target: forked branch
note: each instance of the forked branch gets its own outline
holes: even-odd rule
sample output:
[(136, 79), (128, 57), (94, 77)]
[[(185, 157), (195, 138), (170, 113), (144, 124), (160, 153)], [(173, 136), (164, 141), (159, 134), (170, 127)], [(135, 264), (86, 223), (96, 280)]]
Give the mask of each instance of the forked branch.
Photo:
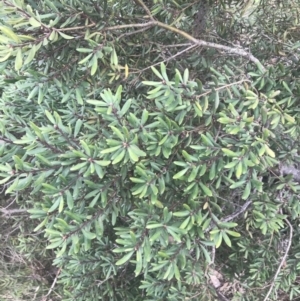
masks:
[(151, 20), (151, 21), (147, 23), (148, 26), (151, 22), (152, 24), (173, 32), (178, 34), (190, 41), (193, 44), (204, 47), (217, 49), (221, 51), (227, 52), (227, 53), (239, 56), (244, 57), (248, 59), (252, 62), (256, 64), (259, 69), (263, 72), (266, 71), (264, 67), (258, 59), (249, 52), (245, 50), (240, 48), (236, 48), (210, 42), (208, 42), (194, 38), (193, 36), (177, 28), (172, 26), (155, 20), (151, 13), (149, 9), (142, 0), (135, 0), (135, 2), (142, 6), (147, 14)]

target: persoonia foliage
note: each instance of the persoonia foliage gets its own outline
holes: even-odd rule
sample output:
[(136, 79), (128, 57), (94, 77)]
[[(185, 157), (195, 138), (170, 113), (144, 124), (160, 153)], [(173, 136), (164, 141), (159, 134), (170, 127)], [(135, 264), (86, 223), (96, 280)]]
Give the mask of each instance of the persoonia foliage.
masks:
[[(167, 65), (170, 45), (174, 39), (183, 46), (184, 36), (175, 29), (190, 30), (193, 13), (199, 8), (197, 3), (190, 5), (182, 1), (135, 1), (104, 1), (101, 5), (92, 1), (38, 1), (4, 0), (0, 5), (2, 19), (0, 41), (1, 70), (0, 83), (0, 139), (4, 142), (0, 148), (0, 176), (6, 195), (15, 197), (19, 205), (28, 209), (39, 236), (47, 241), (47, 250), (53, 250), (56, 257), (53, 264), (59, 268), (57, 286), (63, 300), (170, 300), (214, 300), (225, 295), (233, 300), (260, 300), (265, 296), (286, 250), (290, 252), (279, 272), (272, 295), (273, 301), (284, 293), (292, 298), (298, 294), (300, 245), (298, 231), (300, 186), (291, 175), (281, 174), (281, 164), (295, 164), (299, 161), (299, 81), (290, 71), (298, 74), (292, 61), (263, 68), (261, 64), (245, 63), (240, 57), (217, 58), (220, 50), (205, 49), (202, 58), (198, 51), (176, 63)], [(216, 15), (237, 5), (232, 1), (219, 1), (218, 7), (208, 11)], [(246, 23), (256, 32), (255, 24), (243, 14), (232, 23), (233, 29)], [(147, 23), (146, 12), (161, 23)], [(166, 13), (166, 9), (178, 11), (177, 19)], [(254, 16), (260, 21), (263, 2)], [(231, 35), (223, 29), (224, 38)], [(268, 60), (258, 56), (262, 63)], [(297, 49), (293, 43), (289, 50)]]

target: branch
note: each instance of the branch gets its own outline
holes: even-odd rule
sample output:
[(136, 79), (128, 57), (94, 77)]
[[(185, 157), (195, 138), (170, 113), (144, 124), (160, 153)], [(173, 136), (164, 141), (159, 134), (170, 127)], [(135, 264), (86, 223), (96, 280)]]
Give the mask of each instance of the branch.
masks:
[(167, 62), (182, 54), (187, 51), (197, 46), (195, 45), (190, 45), (190, 46), (183, 50), (162, 61), (159, 62), (145, 68), (139, 71), (130, 72), (133, 73), (141, 73), (157, 65), (159, 65), (163, 62)]
[[(199, 40), (195, 38), (187, 33), (181, 30), (167, 24), (153, 20), (146, 23), (127, 24), (119, 25), (104, 28), (99, 32), (95, 34), (100, 34), (104, 31), (113, 30), (136, 27), (151, 27), (155, 25), (168, 30), (172, 32), (176, 33), (182, 36), (191, 42), (195, 45), (204, 47), (209, 48), (217, 49), (228, 53), (247, 58), (251, 61), (256, 64), (259, 69), (263, 72), (267, 71), (266, 70), (259, 60), (250, 53), (245, 50), (240, 48), (236, 48), (210, 42), (207, 42), (203, 40)], [(140, 3), (141, 0), (135, 0)]]
[(11, 210), (3, 208), (1, 210), (0, 208), (0, 212), (3, 214), (5, 218), (7, 218), (12, 215), (21, 214), (27, 213), (27, 210), (25, 209), (9, 209)]
[(211, 93), (211, 92), (216, 91), (222, 90), (226, 88), (231, 86), (240, 84), (244, 82), (250, 82), (250, 80), (246, 79), (242, 79), (242, 80), (235, 82), (216, 88), (213, 91), (212, 89), (205, 92), (199, 95), (197, 95), (197, 99), (202, 97), (203, 96), (204, 96)]
[(49, 296), (53, 290), (56, 283), (59, 275), (61, 271), (61, 268), (59, 268), (56, 274), (56, 276), (47, 294), (45, 297)]
[(60, 32), (65, 31), (72, 31), (82, 29), (84, 29), (95, 26), (96, 25), (95, 23), (91, 23), (91, 24), (83, 26), (72, 27), (66, 28), (60, 28), (56, 30)]
[(289, 251), (291, 246), (293, 235), (293, 228), (289, 221), (286, 218), (285, 220), (288, 225), (290, 229), (290, 234), (287, 248), (286, 249), (284, 256), (283, 256), (279, 266), (275, 274), (270, 288), (266, 296), (263, 301), (267, 301), (270, 295), (275, 284), (275, 282), (280, 272), (282, 267), (285, 262)]
[(137, 30), (132, 32), (125, 33), (119, 36), (118, 38), (119, 40), (125, 36), (128, 36), (133, 35), (146, 30), (150, 27), (152, 26), (152, 24), (148, 26)]
[(142, 0), (135, 0), (135, 1), (138, 5), (142, 6), (145, 11), (149, 17), (150, 19), (154, 21), (154, 18), (151, 13), (149, 9), (144, 3)]
[[(252, 201), (247, 201), (241, 208), (232, 214), (222, 219), (221, 218), (221, 222), (227, 222), (232, 220), (245, 211), (246, 211), (246, 210), (252, 203)], [(209, 232), (213, 227), (212, 225), (208, 227), (205, 231), (205, 233)]]
[(203, 41), (205, 40), (199, 40), (195, 38), (187, 33), (181, 30), (161, 22), (157, 21), (156, 20), (156, 25), (163, 28), (176, 33), (184, 37), (196, 45), (205, 47), (210, 48), (218, 49), (226, 52), (229, 53), (248, 58), (251, 61), (256, 64), (259, 69), (264, 72), (266, 70), (265, 69), (258, 59), (252, 55), (252, 54), (244, 50), (243, 49), (230, 47), (214, 43)]
[(155, 24), (155, 22), (151, 21), (150, 22), (144, 23), (127, 24), (111, 26), (112, 27), (106, 27), (100, 30), (100, 32), (95, 32), (95, 34), (102, 34), (103, 31), (115, 30), (127, 28), (138, 27), (147, 27), (154, 26)]

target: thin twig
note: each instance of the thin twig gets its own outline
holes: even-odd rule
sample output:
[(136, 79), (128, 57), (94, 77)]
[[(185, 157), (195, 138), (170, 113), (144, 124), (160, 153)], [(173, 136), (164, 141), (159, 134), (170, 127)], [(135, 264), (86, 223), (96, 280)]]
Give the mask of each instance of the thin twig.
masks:
[(56, 283), (59, 275), (61, 271), (61, 268), (59, 268), (56, 274), (56, 276), (47, 294), (45, 297), (49, 296), (53, 290)]
[(148, 27), (156, 25), (156, 22), (150, 21), (151, 22), (141, 23), (127, 24), (111, 26), (110, 27), (106, 27), (102, 29), (98, 32), (93, 33), (95, 34), (102, 34), (104, 30), (105, 31), (116, 30), (127, 28), (138, 27)]
[(142, 0), (135, 0), (135, 2), (136, 2), (141, 6), (142, 6), (145, 11), (151, 20), (154, 20), (154, 18), (151, 13), (149, 9)]
[(72, 31), (74, 30), (83, 29), (95, 26), (96, 25), (95, 23), (91, 23), (91, 24), (83, 26), (79, 26), (66, 28), (60, 28), (56, 30), (60, 32), (65, 31)]
[[(221, 222), (228, 222), (232, 220), (245, 211), (246, 211), (246, 210), (252, 203), (252, 201), (247, 201), (241, 208), (232, 214), (231, 215), (224, 217), (226, 218), (221, 219)], [(205, 231), (205, 232), (209, 232), (213, 227), (212, 225), (208, 227)]]
[(213, 91), (212, 89), (205, 92), (199, 95), (197, 95), (197, 98), (199, 98), (206, 95), (212, 93), (210, 92), (216, 91), (223, 90), (223, 89), (231, 86), (240, 84), (244, 82), (250, 82), (250, 80), (246, 79), (242, 79), (242, 80), (228, 84), (217, 88), (216, 87)]
[(142, 32), (146, 30), (153, 25), (150, 25), (148, 26), (132, 32), (125, 33), (119, 36), (118, 39), (119, 40), (125, 36), (128, 36), (136, 34), (140, 32)]
[(267, 301), (272, 291), (275, 284), (277, 278), (281, 270), (281, 269), (285, 262), (289, 251), (292, 243), (293, 233), (293, 228), (289, 221), (286, 218), (285, 220), (288, 225), (290, 229), (290, 234), (287, 248), (286, 249), (284, 256), (283, 256), (278, 268), (275, 274), (270, 288), (269, 289), (269, 290), (263, 301)]
[(190, 45), (189, 47), (183, 50), (168, 58), (164, 60), (147, 67), (143, 69), (138, 71), (132, 72), (130, 73), (141, 73), (151, 68), (152, 67), (159, 65), (164, 62), (165, 62), (169, 61), (182, 54), (197, 46), (198, 45)]
[(27, 215), (27, 209), (7, 209), (4, 208), (0, 209), (0, 211), (3, 215), (6, 219), (7, 218), (12, 215), (21, 214), (26, 213)]
[(214, 245), (212, 248), (212, 253), (211, 251), (212, 256), (211, 257), (211, 261), (210, 265), (214, 264), (215, 260), (215, 255), (216, 249)]

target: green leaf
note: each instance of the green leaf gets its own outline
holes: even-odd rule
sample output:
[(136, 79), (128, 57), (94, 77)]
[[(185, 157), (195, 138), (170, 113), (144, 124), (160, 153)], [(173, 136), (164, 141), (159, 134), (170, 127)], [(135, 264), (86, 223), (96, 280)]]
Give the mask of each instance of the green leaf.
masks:
[(157, 223), (151, 223), (153, 224), (149, 224), (145, 227), (148, 229), (152, 229), (156, 228), (163, 227), (163, 224)]
[(191, 217), (192, 216), (188, 216), (181, 224), (179, 228), (181, 229), (185, 229), (188, 225), (190, 223)]
[(1, 185), (9, 181), (11, 177), (12, 176), (10, 176), (5, 178), (1, 180), (0, 181), (0, 185)]
[(234, 237), (240, 237), (241, 236), (240, 233), (234, 231), (228, 230), (226, 228), (225, 232)]
[(113, 126), (111, 126), (112, 131), (113, 129), (114, 134), (116, 134), (120, 140), (121, 139), (123, 141), (125, 139), (123, 134), (122, 134), (120, 130)]
[(64, 206), (64, 200), (63, 196), (61, 196), (59, 205), (59, 209), (58, 211), (60, 214), (63, 210)]
[(93, 162), (101, 166), (108, 166), (111, 162), (112, 161), (104, 160), (94, 160)]
[(174, 212), (173, 215), (173, 216), (180, 217), (185, 217), (189, 215), (190, 215), (190, 211), (187, 210), (185, 211)]
[(226, 244), (230, 247), (232, 246), (230, 239), (224, 230), (223, 232), (222, 230), (222, 236)]
[(124, 116), (130, 107), (132, 102), (131, 98), (130, 100), (129, 98), (123, 106), (120, 112), (120, 116)]
[(80, 131), (81, 127), (83, 123), (81, 119), (78, 119), (76, 122), (74, 130), (74, 137), (78, 137), (77, 136)]
[(68, 189), (66, 192), (67, 202), (67, 204), (69, 209), (72, 210), (74, 206), (74, 200), (72, 195)]
[(102, 154), (111, 153), (116, 151), (120, 148), (122, 147), (121, 143), (120, 145), (106, 149), (102, 150), (101, 152)]
[(174, 265), (174, 271), (175, 277), (179, 282), (180, 280), (181, 276), (180, 278), (180, 272), (178, 267), (176, 263)]
[(236, 167), (236, 172), (235, 172), (237, 179), (239, 179), (243, 171), (243, 167), (242, 162), (241, 160)]
[(24, 63), (24, 65), (28, 64), (32, 61), (35, 56), (36, 52), (36, 45), (32, 45), (31, 49), (28, 52), (27, 58), (26, 59)]
[(142, 260), (141, 249), (140, 247), (136, 252), (136, 263), (135, 276), (137, 277), (141, 272), (143, 264)]
[(83, 100), (81, 94), (81, 92), (79, 88), (76, 88), (75, 93), (76, 91), (76, 98), (77, 102), (79, 105), (83, 105)]
[[(163, 80), (163, 77), (162, 76), (155, 67), (151, 66), (151, 69), (154, 74), (162, 80)], [(143, 82), (144, 84), (147, 82)]]
[(244, 200), (248, 199), (249, 196), (251, 191), (251, 182), (248, 182), (246, 185), (246, 186), (243, 193), (242, 198)]
[(130, 144), (129, 148), (138, 156), (141, 157), (139, 156), (144, 156), (148, 155), (134, 144)]
[(61, 201), (61, 197), (57, 198), (56, 200), (53, 204), (48, 211), (48, 213), (50, 213), (56, 210), (58, 207)]
[(77, 164), (71, 167), (70, 170), (73, 171), (78, 170), (88, 165), (88, 162), (84, 162)]
[(221, 233), (220, 232), (218, 233), (214, 236), (215, 247), (218, 248), (219, 248), (222, 242), (222, 237), (223, 237)]
[(265, 144), (265, 151), (270, 157), (275, 158), (275, 154), (273, 150), (269, 148), (269, 146)]
[(15, 61), (15, 70), (17, 71), (21, 69), (23, 65), (22, 51), (20, 47), (17, 51), (17, 53)]
[(239, 157), (240, 154), (232, 151), (228, 149), (224, 148), (222, 148), (222, 150), (224, 153), (225, 154), (230, 157)]
[(96, 238), (96, 234), (94, 233), (92, 233), (83, 229), (81, 230), (83, 234), (86, 239), (91, 240), (95, 238)]
[(123, 257), (115, 263), (117, 266), (122, 265), (128, 261), (132, 256), (134, 253), (134, 251), (130, 252)]
[(0, 59), (0, 63), (6, 61), (11, 55), (12, 51), (10, 51), (2, 57)]
[(209, 175), (209, 180), (213, 180), (215, 178), (216, 174), (216, 161), (214, 161), (210, 168)]
[(30, 18), (28, 19), (30, 20), (28, 20), (31, 26), (32, 25), (34, 27), (40, 27), (41, 25), (41, 23), (34, 18), (32, 17)]
[(139, 183), (144, 184), (147, 182), (146, 180), (132, 177), (130, 177), (130, 180), (135, 183)]
[(163, 209), (164, 207), (164, 206), (159, 200), (155, 200), (155, 201), (154, 205), (158, 208)]
[(213, 195), (211, 190), (205, 185), (201, 182), (199, 182), (200, 186), (205, 194), (205, 195), (210, 196), (212, 196)]
[(113, 51), (111, 53), (111, 65), (113, 65), (117, 66), (118, 64), (118, 59), (115, 49), (113, 49)]
[(94, 55), (91, 61), (92, 66), (91, 69), (91, 76), (92, 76), (96, 73), (98, 66), (98, 60), (96, 55)]
[(166, 228), (167, 232), (173, 237), (176, 242), (180, 243), (181, 241), (180, 236), (174, 231), (173, 230), (170, 226)]
[(80, 61), (79, 60), (78, 64), (83, 64), (89, 60), (93, 55), (93, 53), (91, 53), (88, 55)]
[(233, 189), (243, 186), (246, 181), (247, 180), (242, 180), (237, 182), (236, 182), (232, 184), (232, 185), (228, 188)]
[(168, 82), (169, 81), (166, 71), (166, 67), (164, 63), (162, 62), (160, 65), (161, 69), (161, 73), (164, 79), (164, 80)]
[(173, 179), (177, 179), (182, 177), (189, 169), (189, 168), (190, 167), (186, 168), (183, 170), (182, 170), (174, 175), (173, 178)]
[(112, 162), (113, 165), (118, 163), (123, 160), (124, 157), (126, 153), (126, 150), (124, 149), (122, 149), (120, 153), (116, 156)]
[(65, 39), (69, 40), (70, 39), (74, 39), (74, 37), (72, 36), (70, 36), (60, 31), (58, 31), (59, 35)]
[(282, 83), (285, 89), (292, 95), (293, 93), (285, 81), (282, 82)]
[(235, 227), (239, 224), (232, 222), (220, 222), (219, 224), (218, 222), (218, 227), (221, 228), (230, 228)]
[(37, 225), (33, 231), (36, 232), (42, 228), (42, 227), (46, 225), (48, 221), (48, 217), (46, 217), (38, 226)]
[(64, 240), (61, 248), (56, 254), (56, 256), (57, 258), (61, 256), (65, 253), (67, 245), (67, 242), (68, 241)]
[(54, 241), (45, 248), (47, 249), (53, 249), (58, 247), (62, 245), (63, 241), (63, 238), (59, 238), (51, 241)]
[(54, 118), (48, 110), (45, 110), (45, 113), (50, 122), (55, 125), (56, 123)]
[[(201, 243), (200, 246), (204, 254), (206, 261), (206, 262), (210, 264), (212, 262), (208, 251), (206, 249)], [(205, 242), (200, 242), (203, 243)]]
[(83, 48), (76, 48), (76, 51), (83, 53), (89, 53), (93, 52), (93, 49)]
[(0, 26), (0, 28), (1, 32), (5, 34), (8, 37), (18, 43), (20, 42), (20, 40), (18, 36), (8, 27), (4, 26)]
[(127, 150), (130, 158), (132, 162), (136, 162), (140, 159), (139, 158), (133, 150), (132, 147), (128, 147)]

